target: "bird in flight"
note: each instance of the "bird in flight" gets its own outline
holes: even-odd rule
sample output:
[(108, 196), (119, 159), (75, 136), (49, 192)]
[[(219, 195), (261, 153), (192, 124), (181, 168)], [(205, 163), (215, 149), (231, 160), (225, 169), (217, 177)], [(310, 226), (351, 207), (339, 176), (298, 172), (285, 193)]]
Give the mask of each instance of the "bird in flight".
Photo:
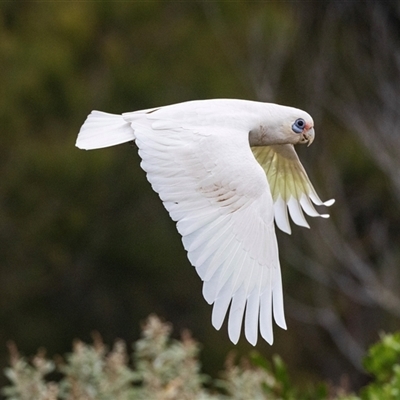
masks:
[(134, 141), (138, 147), (142, 166), (152, 187), (159, 195), (171, 218), (175, 221), (189, 259), (203, 282), (203, 296), (209, 304), (213, 304), (212, 324), (219, 331), (229, 308), (228, 331), (230, 340), (236, 344), (239, 339), (243, 322), (245, 337), (252, 345), (256, 345), (259, 332), (268, 343), (273, 344), (273, 319), (280, 328), (286, 329), (279, 257), (274, 222), (284, 232), (291, 234), (289, 218), (297, 225), (309, 227), (302, 211), (312, 217), (329, 217), (317, 212), (313, 204), (331, 206), (335, 200), (321, 201), (310, 181), (294, 149), (295, 144), (312, 144), (315, 135), (313, 120), (309, 114), (299, 109), (270, 103), (231, 99), (213, 99), (186, 102), (118, 115), (95, 111), (90, 113), (80, 130), (76, 143), (79, 149), (97, 149)]

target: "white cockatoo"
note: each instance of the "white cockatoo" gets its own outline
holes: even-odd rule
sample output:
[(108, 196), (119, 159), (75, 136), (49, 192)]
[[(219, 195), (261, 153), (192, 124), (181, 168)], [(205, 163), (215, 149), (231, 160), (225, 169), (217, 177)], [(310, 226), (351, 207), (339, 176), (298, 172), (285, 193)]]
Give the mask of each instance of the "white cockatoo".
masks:
[(219, 330), (229, 309), (228, 332), (230, 340), (236, 344), (239, 339), (243, 320), (245, 337), (253, 345), (257, 343), (258, 331), (269, 344), (273, 343), (272, 315), (277, 325), (286, 330), (279, 258), (274, 223), (284, 232), (291, 234), (288, 213), (295, 224), (309, 228), (302, 211), (313, 217), (329, 217), (317, 212), (312, 204), (330, 206), (334, 201), (321, 202), (294, 150), (296, 144), (311, 144), (314, 139), (313, 120), (309, 114), (299, 109), (268, 103), (230, 99), (214, 99), (187, 102), (117, 115), (95, 111), (88, 116), (79, 133), (76, 146), (81, 149), (95, 149), (135, 141), (142, 161), (141, 166), (153, 188), (158, 194), (171, 217), (176, 223), (189, 259), (203, 282), (203, 294), (208, 304), (213, 304), (212, 325)]

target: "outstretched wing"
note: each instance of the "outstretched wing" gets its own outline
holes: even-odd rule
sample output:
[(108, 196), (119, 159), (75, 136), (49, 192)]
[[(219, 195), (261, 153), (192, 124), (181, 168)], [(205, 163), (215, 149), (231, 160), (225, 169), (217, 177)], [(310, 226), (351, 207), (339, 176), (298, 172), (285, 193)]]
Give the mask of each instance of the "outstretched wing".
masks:
[(213, 304), (212, 323), (216, 329), (220, 329), (230, 304), (228, 331), (230, 339), (235, 343), (239, 340), (243, 317), (245, 336), (255, 346), (257, 339), (259, 326), (261, 334), (269, 343), (273, 342), (272, 315), (279, 326), (286, 328), (284, 316), (281, 277), (277, 245), (273, 221), (273, 209), (272, 198), (264, 172), (254, 158), (249, 145), (247, 132), (215, 128), (196, 127), (184, 128), (178, 122), (157, 120), (156, 111), (147, 120), (145, 116), (138, 118), (132, 113), (124, 114), (124, 118), (132, 124), (142, 161), (141, 165), (154, 189), (160, 196), (172, 219), (176, 222), (190, 261), (203, 281), (203, 294), (207, 302)]
[(275, 219), (277, 226), (283, 231), (289, 234), (291, 233), (287, 209), (293, 222), (300, 226), (309, 227), (302, 210), (309, 216), (328, 218), (329, 214), (319, 214), (312, 204), (329, 206), (335, 203), (333, 199), (323, 202), (319, 197), (311, 183), (296, 153), (293, 145), (288, 144), (286, 145), (278, 145), (259, 147), (252, 147), (253, 154), (264, 170), (268, 180), (273, 198)]

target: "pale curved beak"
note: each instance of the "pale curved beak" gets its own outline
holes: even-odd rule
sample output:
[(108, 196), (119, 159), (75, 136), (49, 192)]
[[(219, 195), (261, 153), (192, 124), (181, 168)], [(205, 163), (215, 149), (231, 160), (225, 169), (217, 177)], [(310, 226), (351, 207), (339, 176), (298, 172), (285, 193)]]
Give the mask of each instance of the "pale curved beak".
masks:
[(314, 128), (309, 128), (307, 131), (302, 134), (304, 141), (307, 142), (307, 147), (311, 145), (314, 140), (315, 136)]

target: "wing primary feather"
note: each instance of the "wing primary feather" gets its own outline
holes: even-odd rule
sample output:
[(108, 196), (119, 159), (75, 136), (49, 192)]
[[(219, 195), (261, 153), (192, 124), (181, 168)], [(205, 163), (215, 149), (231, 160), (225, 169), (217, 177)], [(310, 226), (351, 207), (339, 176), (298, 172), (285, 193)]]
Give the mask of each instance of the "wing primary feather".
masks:
[[(215, 271), (215, 275), (213, 276), (214, 280), (207, 280), (209, 281), (204, 280), (202, 291), (203, 296), (207, 303), (210, 304), (214, 304), (218, 297), (217, 294), (217, 285), (216, 283), (221, 272), (218, 268)], [(218, 291), (219, 294), (222, 291)]]
[(271, 269), (272, 279), (272, 303), (273, 309), (274, 319), (278, 326), (279, 326), (283, 329), (287, 329), (286, 323), (284, 315), (284, 307), (282, 286), (281, 271), (279, 266)]
[(274, 209), (275, 221), (278, 227), (284, 232), (288, 234), (291, 234), (291, 229), (288, 216), (286, 203), (285, 202), (281, 196), (280, 194), (277, 199), (274, 203)]
[(294, 223), (300, 226), (307, 227), (305, 228), (310, 228), (310, 227), (305, 218), (302, 212), (302, 210), (299, 204), (298, 200), (291, 196), (287, 204), (289, 211), (291, 217)]
[(247, 250), (243, 250), (237, 260), (235, 260), (235, 265), (233, 277), (233, 281), (232, 283), (233, 287), (232, 289), (233, 293), (234, 293), (241, 288), (240, 287), (246, 279), (246, 275), (248, 272), (244, 267), (245, 262), (249, 255)]
[(301, 192), (304, 191), (304, 186), (301, 179), (295, 179), (297, 170), (296, 170), (291, 163), (290, 167), (291, 171), (291, 176), (293, 176), (293, 184), (292, 193), (291, 197), (287, 201), (287, 203), (290, 215), (294, 223), (298, 225), (303, 227), (310, 228), (309, 224), (305, 218), (299, 201), (301, 197)]
[[(211, 304), (218, 296), (223, 287), (230, 282), (231, 295), (233, 294), (233, 290), (232, 280), (236, 269), (235, 265), (244, 251), (237, 246), (233, 248), (227, 259), (226, 257), (222, 264), (213, 260), (208, 269), (205, 277), (210, 279), (206, 280), (203, 286), (203, 294), (205, 298), (207, 297)], [(212, 276), (212, 280), (208, 277)], [(215, 272), (218, 271), (218, 274)]]
[(225, 318), (228, 308), (232, 298), (232, 295), (230, 287), (230, 282), (226, 282), (226, 283), (220, 292), (220, 294), (215, 301), (213, 306), (212, 315), (212, 324), (218, 331), (221, 327)]
[(257, 344), (258, 334), (259, 315), (260, 303), (260, 282), (262, 282), (262, 276), (263, 270), (261, 270), (261, 275), (259, 281), (248, 297), (246, 306), (245, 323), (245, 335), (247, 340), (254, 346)]
[(300, 198), (300, 203), (303, 209), (306, 214), (312, 217), (319, 217), (320, 215), (315, 209), (309, 198), (306, 194), (302, 193), (302, 194)]
[(272, 316), (272, 297), (271, 274), (271, 269), (268, 269), (267, 272), (266, 282), (267, 286), (264, 289), (261, 295), (260, 300), (260, 332), (262, 337), (271, 345), (273, 344)]
[[(206, 272), (206, 275), (204, 279), (203, 290), (203, 295), (206, 300), (209, 304), (213, 303), (219, 296), (222, 289), (227, 284), (230, 279), (233, 272), (233, 261), (236, 257), (236, 255), (239, 251), (239, 246), (236, 246), (231, 253), (228, 258), (224, 261), (222, 265), (216, 262), (210, 263), (210, 265)], [(230, 285), (231, 294), (232, 296), (232, 288)]]
[(235, 344), (238, 342), (240, 335), (242, 324), (244, 312), (246, 304), (246, 291), (242, 285), (234, 294), (229, 313), (228, 326), (228, 334), (231, 341)]
[[(193, 236), (192, 241), (186, 251), (191, 251), (197, 249), (197, 248), (210, 240), (212, 240), (221, 228), (227, 219), (229, 222), (230, 215), (224, 215), (210, 221), (210, 220), (202, 227), (196, 231), (189, 236)], [(189, 235), (184, 237), (187, 238)]]
[[(197, 263), (196, 270), (203, 281), (206, 281), (206, 277), (212, 278), (213, 275), (212, 272), (208, 272), (209, 268), (213, 268), (215, 273), (215, 268), (220, 268), (223, 272), (223, 266), (225, 261), (233, 251), (235, 250), (230, 248), (238, 241), (233, 234), (230, 234), (226, 241), (218, 248), (216, 252), (209, 257), (202, 263)], [(189, 259), (194, 266), (196, 264), (195, 260), (196, 254), (193, 254), (193, 261), (192, 258), (192, 253), (187, 255), (189, 255)], [(214, 299), (210, 302), (212, 303)]]
[(314, 203), (314, 204), (319, 205), (330, 206), (336, 201), (333, 199), (331, 199), (325, 202), (322, 201), (317, 194), (314, 189), (310, 192), (309, 196)]
[(229, 220), (213, 237), (211, 242), (210, 242), (196, 254), (196, 263), (201, 266), (210, 256), (215, 255), (216, 251), (224, 245), (226, 241), (226, 236), (229, 235), (229, 232), (232, 228)]
[(324, 205), (328, 207), (332, 206), (335, 202), (335, 199), (331, 199), (329, 200), (328, 200), (322, 203), (324, 204)]

